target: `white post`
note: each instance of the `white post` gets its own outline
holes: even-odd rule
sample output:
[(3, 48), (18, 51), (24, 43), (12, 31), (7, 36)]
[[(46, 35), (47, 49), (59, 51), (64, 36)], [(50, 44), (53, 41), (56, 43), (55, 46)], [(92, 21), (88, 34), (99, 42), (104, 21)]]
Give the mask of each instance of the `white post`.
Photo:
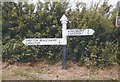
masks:
[(66, 32), (68, 19), (67, 18), (65, 15), (63, 15), (60, 20), (62, 24), (62, 38), (65, 42), (67, 45), (67, 33)]
[[(66, 31), (67, 27), (67, 22), (68, 20), (66, 16), (64, 15), (63, 15), (60, 20), (62, 24), (62, 38), (65, 43), (66, 44), (67, 44), (67, 35)], [(67, 58), (66, 53), (66, 49), (67, 49), (66, 45), (64, 45), (62, 47), (62, 66), (63, 64), (62, 69), (66, 70), (67, 68), (67, 59), (66, 56)]]

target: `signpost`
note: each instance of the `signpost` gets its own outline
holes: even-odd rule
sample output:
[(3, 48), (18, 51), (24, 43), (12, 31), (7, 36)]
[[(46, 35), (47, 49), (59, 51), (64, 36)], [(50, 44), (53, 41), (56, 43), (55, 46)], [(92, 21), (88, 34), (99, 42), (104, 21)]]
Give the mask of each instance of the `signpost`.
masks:
[(118, 10), (117, 14), (118, 12), (118, 16), (116, 18), (116, 26), (119, 27), (120, 27), (120, 0), (117, 4)]
[(67, 41), (61, 38), (39, 38), (41, 39), (37, 38), (39, 39), (35, 38), (28, 38), (22, 41), (25, 45), (66, 45), (68, 43), (64, 41)]
[(120, 16), (117, 16), (116, 19), (116, 26), (119, 27), (120, 27)]
[[(65, 41), (66, 40), (67, 43), (67, 38), (66, 31), (68, 19), (67, 18), (65, 15), (63, 15), (60, 20), (62, 24), (62, 37)], [(62, 47), (62, 63), (63, 61), (62, 65), (63, 63), (62, 69), (65, 69), (66, 71), (67, 67), (67, 61), (66, 56), (67, 58), (66, 53), (66, 51), (67, 47), (68, 46), (64, 45)]]
[(66, 16), (64, 15), (63, 15), (60, 20), (62, 24), (62, 38), (26, 38), (26, 39), (22, 41), (25, 45), (62, 45), (62, 61), (63, 65), (62, 63), (62, 69), (66, 70), (67, 68), (66, 52), (67, 48), (66, 46), (67, 44), (67, 36), (81, 36), (92, 35), (95, 31), (92, 29), (67, 29), (67, 24), (68, 20)]
[(68, 37), (69, 36), (82, 36), (91, 35), (95, 32), (94, 31), (93, 29), (67, 29), (67, 33), (66, 31)]

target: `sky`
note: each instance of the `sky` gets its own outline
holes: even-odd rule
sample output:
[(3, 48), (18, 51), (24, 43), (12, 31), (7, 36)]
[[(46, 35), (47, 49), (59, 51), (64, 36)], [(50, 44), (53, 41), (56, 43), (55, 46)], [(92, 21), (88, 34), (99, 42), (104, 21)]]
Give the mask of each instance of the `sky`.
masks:
[[(101, 5), (105, 0), (79, 0), (74, 0), (74, 3), (76, 1), (78, 1), (86, 3), (88, 8), (89, 8), (89, 7), (93, 1), (94, 4), (95, 3), (99, 3), (99, 1)], [(118, 4), (116, 3), (120, 1), (120, 0), (107, 0), (105, 1), (108, 1), (108, 4), (113, 6), (113, 8)], [(73, 0), (70, 0), (72, 1), (73, 4), (73, 1)], [(74, 5), (73, 6), (74, 8)]]
[[(73, 3), (76, 2), (84, 2), (89, 5), (91, 2), (92, 2), (96, 3), (101, 2), (101, 3), (105, 1), (103, 0), (52, 0), (53, 1), (57, 1), (55, 2), (60, 1), (69, 1)], [(115, 5), (116, 5), (118, 1), (120, 1), (120, 0), (109, 0), (105, 0), (108, 1), (108, 4)], [(31, 2), (37, 3), (38, 0), (28, 0)], [(42, 1), (44, 2), (44, 0), (39, 0)], [(51, 0), (46, 0), (46, 1), (50, 1)]]
[[(94, 2), (100, 2), (98, 1), (104, 2), (104, 0), (81, 0), (81, 1), (89, 4), (90, 3), (93, 1)], [(109, 4), (115, 5), (118, 1), (120, 1), (120, 0), (106, 0), (108, 1), (108, 5)]]
[[(104, 0), (51, 0), (55, 2), (62, 1), (70, 1), (70, 6), (71, 4), (72, 9), (75, 9), (75, 4), (74, 3), (78, 2), (82, 2), (86, 3), (88, 9), (91, 5), (93, 1), (93, 3), (99, 3), (100, 1), (100, 4), (99, 5), (103, 3), (105, 0)], [(119, 3), (120, 1), (120, 0), (107, 0), (105, 1), (108, 1), (108, 4), (113, 6), (113, 8), (116, 7), (118, 1)], [(34, 0), (29, 0), (29, 3), (32, 3), (36, 4), (38, 2), (36, 1), (40, 1), (44, 3), (44, 0)], [(46, 1), (52, 1), (50, 0), (45, 0)], [(36, 12), (36, 9), (35, 10)]]

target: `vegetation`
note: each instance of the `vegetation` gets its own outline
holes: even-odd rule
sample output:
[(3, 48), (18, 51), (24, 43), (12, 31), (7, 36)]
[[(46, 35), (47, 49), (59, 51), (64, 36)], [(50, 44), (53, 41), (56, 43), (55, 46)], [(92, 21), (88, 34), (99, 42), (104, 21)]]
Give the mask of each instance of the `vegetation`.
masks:
[[(117, 61), (118, 53), (118, 38), (120, 37), (120, 33), (118, 31), (120, 28), (115, 27), (115, 21), (118, 10), (117, 6), (114, 8), (106, 2), (105, 2), (100, 6), (99, 7), (99, 3), (93, 5), (93, 3), (90, 8), (86, 8), (86, 4), (80, 2), (76, 4), (76, 9), (74, 10), (69, 7), (69, 3), (65, 3), (61, 2), (57, 3), (53, 2), (52, 5), (50, 2), (42, 3), (40, 2), (35, 5), (33, 4), (29, 4), (26, 2), (17, 2), (19, 3), (11, 2), (4, 2), (2, 5), (2, 32), (3, 40), (2, 38), (3, 52), (3, 61), (6, 61), (10, 63), (13, 63), (17, 61), (22, 62), (34, 62), (40, 59), (45, 59), (46, 61), (50, 61), (54, 63), (60, 61), (61, 59), (61, 46), (27, 46), (22, 43), (22, 41), (26, 38), (60, 38), (62, 33), (61, 24), (60, 19), (63, 14), (66, 13), (66, 15), (71, 22), (72, 23), (69, 23), (67, 28), (79, 28), (77, 29), (86, 28), (90, 28), (95, 30), (95, 31), (94, 35), (90, 36), (70, 37), (66, 38), (68, 39), (67, 50), (67, 59), (73, 61), (80, 63), (87, 66), (91, 65), (101, 67), (116, 65)], [(67, 12), (65, 12), (67, 8), (71, 9)], [(36, 7), (36, 13), (34, 10)]]

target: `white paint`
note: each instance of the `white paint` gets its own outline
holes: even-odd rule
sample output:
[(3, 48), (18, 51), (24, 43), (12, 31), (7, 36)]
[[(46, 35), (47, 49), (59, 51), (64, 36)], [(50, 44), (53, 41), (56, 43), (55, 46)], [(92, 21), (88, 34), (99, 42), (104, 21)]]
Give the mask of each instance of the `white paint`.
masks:
[(66, 16), (64, 15), (63, 15), (60, 20), (62, 24), (62, 38), (28, 38), (22, 41), (25, 45), (67, 45), (67, 36), (79, 36), (92, 35), (95, 31), (92, 29), (67, 29), (67, 24), (68, 20)]
[(120, 27), (120, 16), (117, 16), (116, 19), (116, 26), (119, 27)]
[[(65, 22), (69, 21), (68, 20), (66, 16), (64, 15), (63, 15), (60, 20), (62, 22), (67, 21)], [(63, 24), (64, 23), (62, 23), (62, 24)]]
[(95, 31), (92, 29), (67, 29), (66, 33), (68, 37), (69, 36), (79, 36), (92, 35)]
[(61, 38), (39, 38), (41, 39), (35, 38), (28, 38), (22, 41), (25, 45), (66, 45), (67, 44), (66, 40), (65, 40)]
[(66, 40), (67, 39), (66, 32), (68, 19), (67, 18), (65, 15), (63, 15), (60, 20), (62, 24), (62, 38), (64, 38)]

